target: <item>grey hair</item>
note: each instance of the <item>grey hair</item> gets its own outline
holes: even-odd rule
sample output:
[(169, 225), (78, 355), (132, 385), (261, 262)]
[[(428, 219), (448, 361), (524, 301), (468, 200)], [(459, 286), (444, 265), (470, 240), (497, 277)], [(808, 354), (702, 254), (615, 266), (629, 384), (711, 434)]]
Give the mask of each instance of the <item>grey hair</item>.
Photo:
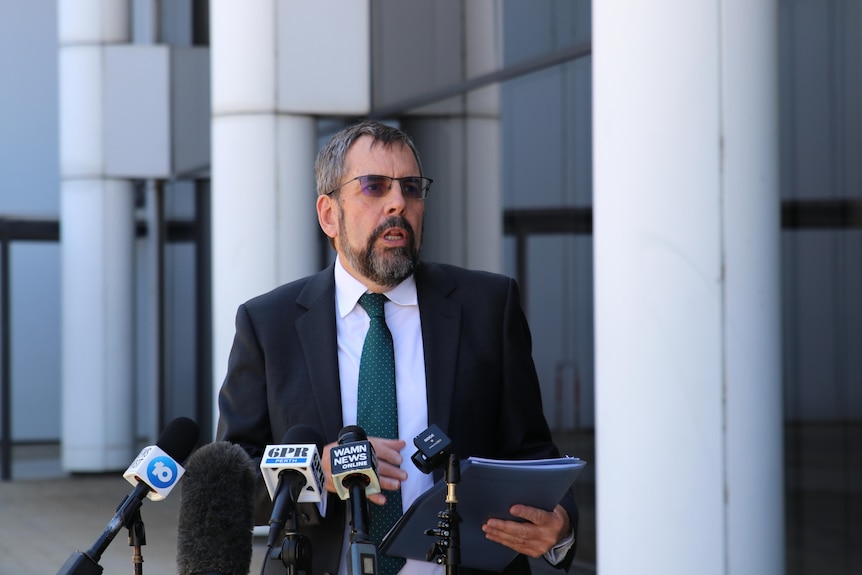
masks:
[(346, 155), (351, 146), (360, 138), (364, 136), (372, 136), (372, 146), (379, 143), (385, 147), (391, 147), (395, 142), (408, 146), (415, 158), (420, 171), (418, 175), (422, 176), (422, 167), (419, 154), (411, 137), (401, 130), (376, 121), (366, 120), (348, 127), (335, 134), (318, 153), (315, 165), (318, 195), (324, 195), (330, 192), (340, 184), (347, 168), (345, 160)]

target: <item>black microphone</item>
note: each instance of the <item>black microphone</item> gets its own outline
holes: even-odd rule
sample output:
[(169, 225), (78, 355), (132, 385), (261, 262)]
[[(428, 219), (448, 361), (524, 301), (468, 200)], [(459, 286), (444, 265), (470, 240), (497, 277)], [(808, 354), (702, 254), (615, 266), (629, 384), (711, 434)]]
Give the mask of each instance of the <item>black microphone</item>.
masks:
[(369, 536), (368, 525), (368, 509), (367, 496), (381, 492), (378, 478), (376, 454), (364, 430), (358, 426), (349, 426), (342, 429), (338, 438), (338, 446), (331, 448), (331, 473), (336, 492), (342, 500), (350, 499), (351, 529), (347, 568), (349, 575), (371, 575), (377, 573), (378, 556), (376, 547)]
[(104, 569), (97, 562), (123, 526), (130, 527), (132, 520), (141, 508), (144, 497), (148, 497), (156, 501), (164, 498), (176, 484), (184, 473), (181, 463), (188, 457), (198, 440), (198, 425), (187, 417), (181, 417), (172, 421), (162, 433), (154, 446), (145, 447), (124, 473), (124, 477), (135, 486), (132, 492), (122, 500), (117, 510), (100, 537), (88, 551), (74, 553), (58, 571), (58, 575), (100, 575)]
[[(299, 504), (305, 502), (317, 503), (307, 513), (325, 516), (327, 495), (325, 489), (325, 477), (319, 454), (322, 450), (323, 438), (314, 428), (304, 425), (296, 425), (286, 432), (280, 445), (267, 445), (260, 463), (261, 472), (273, 503), (267, 547), (273, 547), (288, 518), (292, 516), (297, 524)], [(319, 524), (319, 520), (310, 522)]]
[(432, 425), (414, 438), (414, 444), (418, 449), (411, 459), (416, 467), (425, 474), (428, 474), (448, 460), (450, 454), (452, 442), (442, 431), (436, 424)]
[(248, 575), (250, 568), (253, 550), (254, 508), (254, 492), (257, 479), (255, 466), (247, 453), (240, 446), (224, 441), (218, 441), (200, 447), (189, 459), (180, 495), (177, 538), (177, 565), (179, 575)]

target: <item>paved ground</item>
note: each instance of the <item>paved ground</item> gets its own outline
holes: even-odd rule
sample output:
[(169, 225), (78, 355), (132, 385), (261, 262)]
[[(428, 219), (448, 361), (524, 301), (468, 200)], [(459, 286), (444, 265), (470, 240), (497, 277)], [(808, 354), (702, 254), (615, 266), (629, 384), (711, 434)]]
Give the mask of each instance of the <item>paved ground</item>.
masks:
[[(16, 480), (0, 484), (0, 572), (4, 575), (43, 575), (56, 573), (74, 552), (90, 548), (105, 530), (118, 504), (132, 489), (121, 476), (111, 475), (85, 477), (64, 477), (34, 480)], [(179, 498), (169, 498), (160, 502), (145, 501), (140, 512), (146, 529), (147, 545), (142, 547), (143, 573), (159, 574), (176, 573), (176, 521)], [(100, 563), (106, 573), (133, 573), (132, 549), (128, 544), (128, 531), (123, 527), (102, 557)]]

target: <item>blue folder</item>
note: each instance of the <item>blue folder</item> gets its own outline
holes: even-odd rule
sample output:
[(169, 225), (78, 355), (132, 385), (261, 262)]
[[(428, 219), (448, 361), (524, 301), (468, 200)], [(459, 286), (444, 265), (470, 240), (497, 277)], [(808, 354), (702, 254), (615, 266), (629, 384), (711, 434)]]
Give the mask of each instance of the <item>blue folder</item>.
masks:
[[(515, 504), (522, 504), (550, 511), (558, 504), (587, 462), (577, 458), (562, 458), (522, 461), (510, 461), (470, 458), (460, 461), (461, 478), (456, 485), (457, 504), (456, 509), (461, 517), (461, 566), (492, 571), (501, 571), (518, 555), (514, 550), (486, 539), (480, 527), (491, 517), (513, 520), (520, 520), (510, 515), (508, 509)], [(424, 534), (426, 530), (435, 528), (439, 522), (438, 513), (446, 509), (447, 484), (441, 479), (430, 489), (421, 495), (385, 536), (378, 551), (382, 554), (425, 561), (429, 549), (433, 547), (438, 538)]]

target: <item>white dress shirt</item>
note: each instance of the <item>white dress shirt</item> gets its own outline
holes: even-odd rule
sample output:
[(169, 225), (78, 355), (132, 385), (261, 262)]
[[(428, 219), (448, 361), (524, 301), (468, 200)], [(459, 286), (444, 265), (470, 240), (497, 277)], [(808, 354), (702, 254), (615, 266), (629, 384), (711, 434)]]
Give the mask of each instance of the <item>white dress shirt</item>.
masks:
[[(417, 450), (412, 439), (428, 428), (424, 352), (415, 280), (412, 276), (385, 294), (390, 301), (384, 305), (385, 319), (392, 336), (394, 344), (399, 438), (407, 442), (401, 453), (403, 460), (401, 467), (407, 472), (408, 478), (401, 483), (402, 504), (405, 511), (418, 496), (433, 485), (433, 477), (418, 470), (410, 459)], [(342, 401), (342, 417), (344, 426), (355, 425), (357, 421), (357, 398), (359, 366), (364, 339), (369, 326), (369, 317), (357, 301), (368, 289), (344, 269), (339, 259), (335, 258), (336, 324), (340, 385)], [(414, 575), (441, 575), (445, 567), (425, 561), (408, 560), (400, 573)], [(341, 560), (338, 575), (347, 575), (346, 561)], [(345, 555), (349, 542), (349, 524), (346, 528), (344, 549)], [(429, 537), (429, 545), (434, 541)]]

